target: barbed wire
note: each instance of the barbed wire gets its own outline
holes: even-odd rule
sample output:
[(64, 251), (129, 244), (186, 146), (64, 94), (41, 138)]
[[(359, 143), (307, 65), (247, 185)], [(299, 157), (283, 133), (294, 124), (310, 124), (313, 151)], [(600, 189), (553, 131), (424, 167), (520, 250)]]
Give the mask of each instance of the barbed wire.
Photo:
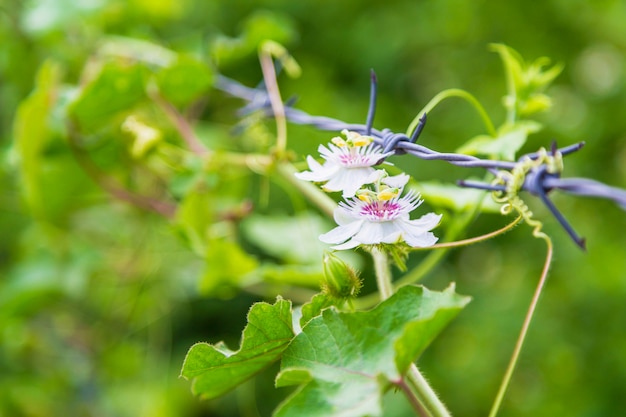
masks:
[[(626, 190), (608, 185), (592, 179), (584, 178), (561, 178), (562, 166), (556, 168), (550, 165), (553, 161), (578, 151), (584, 146), (584, 141), (558, 149), (554, 142), (548, 152), (543, 148), (536, 152), (524, 154), (515, 161), (484, 159), (471, 155), (459, 153), (440, 152), (416, 143), (426, 124), (427, 114), (422, 114), (416, 127), (410, 136), (403, 133), (397, 133), (387, 128), (380, 130), (373, 127), (373, 123), (376, 109), (377, 87), (376, 76), (372, 70), (371, 77), (370, 100), (365, 124), (349, 123), (329, 117), (311, 115), (294, 107), (295, 99), (285, 101), (285, 116), (289, 122), (301, 125), (308, 125), (320, 130), (340, 132), (344, 129), (372, 137), (374, 142), (381, 147), (385, 153), (391, 152), (395, 155), (408, 154), (424, 160), (441, 160), (460, 167), (485, 169), (497, 178), (505, 178), (501, 183), (488, 183), (470, 180), (461, 180), (456, 183), (460, 186), (490, 191), (496, 193), (503, 193), (507, 191), (506, 177), (499, 174), (502, 170), (510, 172), (525, 161), (538, 161), (527, 169), (518, 191), (524, 191), (539, 198), (578, 246), (585, 250), (585, 239), (579, 236), (547, 195), (554, 190), (559, 190), (573, 195), (608, 199), (613, 201), (626, 211)], [(219, 74), (214, 86), (223, 92), (248, 102), (238, 113), (243, 116), (261, 110), (268, 118), (273, 116), (272, 107), (263, 83), (256, 87), (252, 88)]]

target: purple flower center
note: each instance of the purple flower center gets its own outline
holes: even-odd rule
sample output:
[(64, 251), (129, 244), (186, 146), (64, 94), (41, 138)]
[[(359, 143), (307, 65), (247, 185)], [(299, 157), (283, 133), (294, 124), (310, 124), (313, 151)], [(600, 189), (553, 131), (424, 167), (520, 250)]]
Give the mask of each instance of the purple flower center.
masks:
[(387, 201), (375, 201), (364, 205), (361, 208), (360, 214), (367, 217), (368, 221), (376, 221), (380, 222), (393, 220), (401, 213), (402, 207), (398, 201), (392, 200)]

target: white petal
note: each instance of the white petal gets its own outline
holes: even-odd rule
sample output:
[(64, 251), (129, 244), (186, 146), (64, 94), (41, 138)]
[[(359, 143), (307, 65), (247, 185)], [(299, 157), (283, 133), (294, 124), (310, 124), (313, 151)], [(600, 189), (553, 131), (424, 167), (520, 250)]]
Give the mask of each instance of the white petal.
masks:
[(342, 250), (351, 249), (356, 247), (361, 243), (353, 239), (351, 239), (346, 242), (342, 244), (333, 246), (330, 248), (337, 250)]
[(360, 229), (353, 238), (363, 244), (376, 244), (381, 243), (384, 236), (383, 228), (381, 223), (375, 222), (370, 222), (364, 221)]
[(333, 216), (335, 221), (339, 226), (343, 226), (356, 221), (359, 221), (359, 218), (350, 211), (342, 207), (337, 207), (334, 212)]
[(400, 220), (400, 227), (405, 230), (414, 235), (418, 235), (424, 232), (429, 231), (438, 225), (442, 216), (433, 213), (429, 213), (424, 215), (418, 219), (414, 220)]
[(372, 176), (373, 168), (349, 168), (345, 170), (345, 175), (343, 179), (344, 184), (343, 187), (343, 197), (348, 198), (353, 197), (360, 188), (365, 184), (371, 183), (370, 178)]
[(426, 247), (431, 246), (437, 242), (438, 238), (431, 232), (427, 232), (419, 235), (404, 234), (404, 239), (406, 243), (413, 247)]
[(410, 176), (406, 174), (403, 173), (398, 175), (386, 177), (381, 180), (385, 184), (395, 188), (403, 188), (407, 183), (410, 178)]
[(340, 167), (333, 163), (325, 163), (323, 166), (318, 163), (313, 158), (308, 157), (312, 159), (308, 161), (311, 171), (305, 171), (293, 174), (297, 177), (296, 178), (307, 181), (318, 182), (323, 182), (327, 181), (335, 176)]
[(383, 238), (381, 239), (381, 243), (395, 243), (401, 240), (403, 234), (401, 228), (397, 225), (395, 221), (389, 222), (382, 222), (381, 224), (383, 232)]
[(341, 243), (347, 240), (353, 236), (358, 232), (363, 222), (362, 220), (360, 221), (355, 221), (351, 223), (341, 226), (339, 226), (326, 233), (319, 236), (320, 241), (331, 244), (336, 244)]

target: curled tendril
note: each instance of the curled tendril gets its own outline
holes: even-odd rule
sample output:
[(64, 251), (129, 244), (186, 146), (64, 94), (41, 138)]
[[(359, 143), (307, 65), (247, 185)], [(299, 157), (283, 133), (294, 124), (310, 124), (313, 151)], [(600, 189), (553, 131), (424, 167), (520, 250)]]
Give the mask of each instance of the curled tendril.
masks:
[(548, 153), (545, 148), (541, 148), (532, 158), (526, 155), (518, 161), (511, 171), (506, 171), (502, 170), (497, 173), (496, 177), (492, 183), (493, 188), (492, 195), (493, 199), (498, 203), (503, 204), (500, 211), (504, 215), (509, 215), (514, 209), (533, 229), (533, 236), (540, 238), (548, 238), (541, 230), (544, 224), (535, 218), (533, 213), (525, 202), (519, 195), (527, 181), (527, 177), (530, 172), (545, 167), (546, 172), (553, 174), (560, 174), (563, 169), (563, 165), (562, 154), (553, 146), (552, 152)]

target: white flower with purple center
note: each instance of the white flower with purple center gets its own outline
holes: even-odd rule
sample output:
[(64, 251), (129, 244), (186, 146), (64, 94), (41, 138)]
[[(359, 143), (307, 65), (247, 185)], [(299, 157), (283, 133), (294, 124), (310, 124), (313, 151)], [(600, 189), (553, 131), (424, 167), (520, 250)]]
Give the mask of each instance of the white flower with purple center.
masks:
[[(340, 203), (334, 213), (334, 218), (338, 225), (335, 229), (320, 236), (320, 240), (325, 243), (334, 244), (333, 249), (339, 250), (355, 248), (360, 245), (391, 244), (404, 242), (412, 247), (426, 247), (434, 245), (438, 239), (430, 231), (440, 223), (441, 215), (429, 213), (416, 220), (410, 220), (409, 213), (420, 205), (422, 201), (419, 194), (410, 190), (404, 197), (400, 197), (401, 188), (394, 188), (379, 184), (387, 182), (407, 182), (402, 178), (392, 177), (382, 178), (376, 185), (377, 191), (366, 189), (359, 190), (356, 197)], [(386, 180), (398, 178), (391, 181)]]
[(323, 165), (308, 155), (307, 160), (310, 170), (295, 174), (298, 179), (315, 182), (325, 182), (322, 188), (327, 192), (342, 191), (344, 198), (353, 197), (357, 191), (364, 185), (374, 182), (378, 177), (376, 170), (372, 167), (388, 156), (392, 155), (394, 151), (384, 153), (381, 147), (375, 144), (370, 136), (365, 136), (355, 132), (343, 130), (342, 134), (347, 138), (335, 137), (327, 146), (321, 145), (317, 149), (325, 161)]

